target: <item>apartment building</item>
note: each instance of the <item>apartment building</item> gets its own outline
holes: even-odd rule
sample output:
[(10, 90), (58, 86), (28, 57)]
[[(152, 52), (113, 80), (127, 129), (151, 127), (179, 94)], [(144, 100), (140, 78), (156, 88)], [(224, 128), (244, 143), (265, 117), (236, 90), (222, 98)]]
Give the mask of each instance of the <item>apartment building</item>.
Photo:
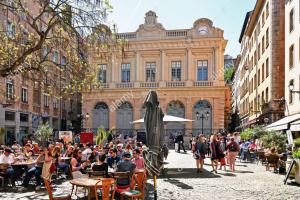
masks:
[(86, 113), (91, 117), (87, 119), (85, 126), (94, 130), (101, 126), (105, 128), (115, 127), (118, 132), (125, 134), (129, 134), (144, 127), (141, 125), (133, 125), (129, 122), (142, 118), (145, 112), (143, 102), (149, 90), (157, 91), (160, 104), (165, 114), (186, 118), (195, 120), (186, 124), (168, 123), (165, 128), (170, 132), (176, 133), (181, 132), (198, 134), (202, 132), (206, 134), (223, 130), (224, 128), (225, 93), (228, 89), (224, 82), (224, 52), (227, 42), (223, 36), (223, 30), (213, 26), (213, 21), (204, 18), (196, 20), (190, 29), (167, 30), (159, 23), (155, 12), (149, 10), (145, 17), (145, 22), (139, 26), (135, 32), (119, 33), (117, 37), (127, 40), (129, 44), (121, 56), (118, 52), (98, 52), (97, 47), (89, 48), (90, 62), (97, 72), (97, 78), (100, 82), (101, 88), (94, 87), (91, 91), (83, 93), (83, 102), (82, 113)]
[(285, 72), (284, 68), (285, 64), (284, 43), (285, 36), (284, 31), (284, 10), (285, 2), (280, 0), (258, 0), (253, 11), (247, 13), (244, 22), (239, 41), (241, 44), (241, 60), (238, 68), (240, 79), (240, 115), (243, 127), (248, 127), (255, 124), (268, 124), (276, 121), (280, 119), (284, 116), (285, 105), (284, 96), (284, 88)]
[[(68, 58), (64, 49), (57, 43), (57, 48), (50, 52), (46, 49), (41, 49), (41, 55), (46, 56), (56, 65), (49, 64), (47, 73), (42, 73), (35, 71), (31, 73), (12, 75), (5, 77), (0, 77), (0, 127), (4, 127), (6, 131), (5, 142), (10, 145), (14, 140), (21, 142), (23, 137), (34, 133), (40, 124), (48, 122), (55, 131), (72, 129), (73, 124), (78, 123), (77, 113), (81, 112), (80, 103), (80, 95), (77, 93), (73, 95), (64, 93), (63, 90), (69, 83), (71, 76), (66, 70), (62, 70), (59, 66), (66, 68), (70, 68), (73, 66), (66, 64)], [(5, 6), (0, 6), (0, 30), (13, 39), (17, 33), (23, 33), (27, 36), (33, 31), (28, 24), (23, 23), (26, 17), (21, 13), (17, 14)], [(32, 1), (26, 1), (26, 5), (32, 13), (38, 12), (39, 7)], [(43, 26), (42, 22), (38, 25)], [(12, 1), (7, 1), (12, 3)]]

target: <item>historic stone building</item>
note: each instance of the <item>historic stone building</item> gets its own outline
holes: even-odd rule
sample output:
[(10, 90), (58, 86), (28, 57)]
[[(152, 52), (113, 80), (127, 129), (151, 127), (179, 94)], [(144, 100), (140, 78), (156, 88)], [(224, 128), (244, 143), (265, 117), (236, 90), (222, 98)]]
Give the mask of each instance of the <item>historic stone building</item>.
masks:
[(284, 50), (284, 41), (285, 37), (284, 30), (284, 8), (285, 2), (280, 0), (258, 0), (253, 11), (247, 13), (242, 30), (239, 41), (241, 44), (241, 57), (238, 68), (239, 81), (235, 82), (239, 84), (234, 87), (239, 87), (239, 111), (242, 122), (242, 126), (245, 127), (255, 124), (266, 124), (276, 121), (284, 116), (285, 103), (284, 98), (284, 79), (285, 81), (284, 64), (285, 57)]
[[(95, 88), (82, 94), (83, 98), (82, 113), (90, 117), (85, 119), (85, 126), (94, 130), (101, 126), (108, 128), (115, 127), (117, 131), (127, 134), (133, 133), (133, 129), (140, 129), (143, 125), (137, 124), (133, 125), (129, 122), (142, 118), (144, 114), (143, 102), (149, 90), (157, 91), (161, 107), (166, 114), (195, 120), (186, 124), (166, 124), (167, 130), (173, 132), (198, 133), (202, 132), (209, 133), (224, 130), (225, 93), (228, 89), (224, 82), (224, 52), (227, 42), (223, 36), (223, 30), (213, 26), (213, 22), (205, 18), (196, 20), (191, 29), (167, 30), (159, 23), (155, 12), (149, 10), (145, 17), (145, 22), (134, 32), (117, 34), (117, 37), (129, 41), (123, 56), (113, 52), (110, 59), (103, 59), (94, 47), (89, 50), (90, 62), (97, 72), (97, 78), (101, 85), (99, 89)], [(230, 107), (230, 100), (228, 106)]]

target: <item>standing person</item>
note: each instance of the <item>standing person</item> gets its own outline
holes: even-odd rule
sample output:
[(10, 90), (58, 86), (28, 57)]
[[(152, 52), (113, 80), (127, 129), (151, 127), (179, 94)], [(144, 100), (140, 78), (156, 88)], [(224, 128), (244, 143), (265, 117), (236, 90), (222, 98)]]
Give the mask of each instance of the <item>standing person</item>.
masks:
[(221, 157), (220, 152), (220, 144), (217, 139), (217, 137), (215, 134), (211, 136), (210, 141), (211, 158), (212, 167), (212, 171), (210, 172), (214, 172), (217, 173), (218, 166), (218, 162)]
[(180, 132), (177, 139), (178, 143), (178, 153), (180, 153), (180, 148), (182, 147), (183, 150), (186, 154), (186, 151), (184, 147), (184, 141), (182, 133)]
[(234, 172), (235, 170), (235, 160), (240, 148), (238, 144), (235, 142), (235, 138), (233, 137), (231, 137), (229, 142), (227, 144), (228, 158), (230, 169), (230, 170)]
[(196, 161), (197, 171), (197, 173), (202, 173), (202, 171), (204, 163), (205, 155), (207, 151), (207, 147), (205, 143), (205, 137), (202, 133), (199, 137), (197, 135), (196, 139), (197, 139), (194, 149), (194, 157)]

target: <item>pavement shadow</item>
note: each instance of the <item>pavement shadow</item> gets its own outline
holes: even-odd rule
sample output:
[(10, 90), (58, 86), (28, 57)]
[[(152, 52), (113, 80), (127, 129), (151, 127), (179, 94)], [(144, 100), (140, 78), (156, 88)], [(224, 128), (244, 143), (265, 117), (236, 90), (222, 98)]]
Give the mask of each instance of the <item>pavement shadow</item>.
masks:
[(177, 179), (184, 178), (220, 178), (221, 176), (217, 174), (215, 174), (204, 169), (203, 168), (202, 173), (197, 173), (197, 169), (195, 168), (165, 168), (161, 176), (157, 177), (161, 179), (169, 178), (173, 178)]
[(163, 181), (168, 182), (180, 188), (185, 190), (192, 189), (193, 189), (193, 187), (182, 182), (177, 179), (172, 179), (168, 178)]
[(239, 173), (243, 174), (250, 173), (255, 173), (253, 171), (249, 171), (243, 170), (245, 171), (241, 170), (235, 170), (234, 173)]

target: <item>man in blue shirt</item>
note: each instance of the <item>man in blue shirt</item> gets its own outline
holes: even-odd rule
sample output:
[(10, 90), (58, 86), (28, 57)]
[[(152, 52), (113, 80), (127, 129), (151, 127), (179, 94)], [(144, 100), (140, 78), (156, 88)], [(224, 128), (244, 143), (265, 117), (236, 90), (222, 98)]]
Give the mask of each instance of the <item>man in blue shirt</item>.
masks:
[(117, 149), (113, 148), (114, 149), (110, 149), (109, 152), (109, 157), (107, 159), (107, 163), (109, 167), (114, 168), (115, 168), (117, 164), (121, 159), (118, 155), (117, 157)]

